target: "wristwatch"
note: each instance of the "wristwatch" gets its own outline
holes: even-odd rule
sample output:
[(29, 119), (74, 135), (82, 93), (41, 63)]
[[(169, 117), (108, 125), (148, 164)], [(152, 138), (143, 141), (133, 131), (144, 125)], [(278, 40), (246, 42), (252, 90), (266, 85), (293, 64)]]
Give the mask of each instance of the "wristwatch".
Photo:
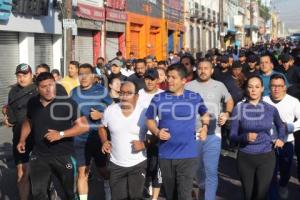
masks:
[(65, 134), (64, 131), (60, 131), (59, 134), (61, 137), (62, 138), (63, 138)]

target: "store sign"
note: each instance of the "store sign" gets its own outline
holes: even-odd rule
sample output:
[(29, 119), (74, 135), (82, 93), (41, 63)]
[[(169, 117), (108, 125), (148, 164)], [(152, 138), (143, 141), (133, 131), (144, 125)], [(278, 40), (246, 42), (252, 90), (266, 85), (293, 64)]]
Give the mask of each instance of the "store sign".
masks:
[(78, 2), (79, 3), (92, 6), (99, 7), (103, 7), (103, 0), (77, 0)]
[(127, 20), (127, 16), (126, 12), (116, 10), (112, 9), (106, 8), (106, 20), (108, 20), (118, 22), (126, 22)]
[(88, 19), (90, 19), (98, 21), (104, 21), (105, 19), (105, 10), (104, 8), (96, 7), (79, 3), (78, 4), (77, 16)]
[(0, 20), (8, 20), (11, 13), (12, 7), (12, 0), (0, 0)]
[(106, 6), (110, 8), (112, 8), (120, 10), (125, 10), (126, 2), (126, 0), (107, 0), (106, 2)]

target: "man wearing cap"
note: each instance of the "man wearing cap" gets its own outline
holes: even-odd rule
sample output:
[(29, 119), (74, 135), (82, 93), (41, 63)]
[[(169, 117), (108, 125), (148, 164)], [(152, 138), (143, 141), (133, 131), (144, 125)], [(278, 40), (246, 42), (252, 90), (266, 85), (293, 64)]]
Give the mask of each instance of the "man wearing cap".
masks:
[(247, 62), (246, 61), (247, 57), (246, 59), (246, 52), (245, 51), (241, 51), (239, 55), (239, 60), (243, 70), (248, 68), (249, 67)]
[(23, 63), (17, 66), (15, 74), (17, 79), (17, 84), (13, 86), (9, 92), (7, 109), (3, 120), (5, 125), (12, 127), (13, 133), (13, 154), (17, 170), (17, 184), (19, 192), (19, 196), (20, 200), (28, 200), (29, 190), (28, 168), (29, 154), (33, 147), (32, 138), (28, 138), (26, 144), (27, 153), (21, 154), (17, 151), (16, 147), (18, 143), (20, 137), (22, 124), (25, 118), (27, 110), (27, 102), (33, 97), (37, 95), (37, 89), (33, 82), (33, 76), (31, 68), (28, 64)]
[[(156, 143), (156, 139), (149, 130), (146, 135), (147, 157), (147, 172), (146, 187), (148, 187), (151, 181), (152, 183), (152, 199), (158, 199), (160, 188), (162, 182), (158, 165), (158, 147)], [(158, 88), (159, 75), (157, 70), (153, 68), (151, 69), (146, 70), (144, 77), (145, 77), (145, 82), (146, 86), (144, 89), (140, 89), (139, 92), (139, 96), (138, 103), (146, 109), (148, 108), (150, 104), (152, 99), (155, 95), (160, 93), (164, 91)]]
[(122, 74), (121, 72), (121, 68), (123, 64), (120, 60), (116, 59), (115, 59), (110, 63), (111, 67), (111, 72), (109, 76), (108, 77), (108, 82), (112, 82), (110, 81), (115, 78), (119, 78), (122, 81), (126, 81), (127, 77)]
[(283, 73), (286, 77), (287, 78), (290, 85), (296, 84), (300, 83), (300, 72), (299, 68), (295, 67), (292, 63), (292, 56), (288, 54), (283, 54), (285, 55), (282, 55), (281, 59), (283, 71)]
[(146, 68), (148, 69), (156, 67), (154, 65), (154, 57), (151, 55), (150, 55), (145, 58), (146, 64)]
[(259, 71), (258, 58), (256, 55), (249, 55), (249, 57), (247, 59), (248, 66), (247, 68), (243, 68), (243, 73), (245, 76), (247, 78), (254, 75), (259, 75)]
[(217, 80), (218, 81), (225, 82), (223, 81), (227, 79), (227, 78), (231, 76), (230, 70), (229, 67), (229, 57), (225, 55), (222, 55), (220, 59), (220, 63), (219, 68), (215, 68), (213, 72), (213, 76), (212, 74), (213, 79)]
[(123, 68), (121, 69), (121, 73), (127, 77), (128, 77), (133, 74), (134, 74), (133, 66), (134, 64), (132, 60), (128, 60), (127, 59), (125, 68)]

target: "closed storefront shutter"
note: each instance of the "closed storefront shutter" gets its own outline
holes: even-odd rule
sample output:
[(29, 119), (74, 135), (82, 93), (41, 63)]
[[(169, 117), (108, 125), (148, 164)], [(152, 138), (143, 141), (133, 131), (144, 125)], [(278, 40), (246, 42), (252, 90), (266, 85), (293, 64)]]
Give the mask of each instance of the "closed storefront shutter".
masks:
[(52, 68), (53, 68), (53, 44), (52, 35), (48, 34), (35, 34), (35, 64), (36, 66), (42, 63), (46, 63), (48, 65)]
[(109, 61), (116, 57), (116, 54), (119, 50), (119, 33), (115, 32), (107, 32), (106, 39), (106, 57), (108, 61)]
[(131, 30), (130, 35), (130, 51), (134, 53), (135, 56), (139, 58), (139, 45), (140, 37), (140, 33), (139, 31)]
[(10, 89), (10, 86), (16, 83), (15, 75), (15, 71), (16, 67), (19, 63), (19, 44), (18, 33), (10, 32), (2, 32), (0, 30), (0, 72), (1, 70), (0, 77), (0, 106), (4, 105), (7, 101), (8, 93)]
[(88, 63), (93, 64), (93, 36), (92, 31), (86, 30), (80, 30), (79, 29), (78, 34), (75, 38), (75, 60), (82, 64), (83, 63)]

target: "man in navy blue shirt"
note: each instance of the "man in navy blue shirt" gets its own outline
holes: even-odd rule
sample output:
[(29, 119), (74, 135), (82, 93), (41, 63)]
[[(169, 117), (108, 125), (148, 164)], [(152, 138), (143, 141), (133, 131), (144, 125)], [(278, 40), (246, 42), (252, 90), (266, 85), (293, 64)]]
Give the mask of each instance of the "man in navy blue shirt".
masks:
[[(146, 113), (148, 129), (160, 139), (159, 148), (159, 161), (167, 200), (179, 199), (192, 200), (191, 196), (193, 181), (194, 176), (195, 178), (198, 161), (197, 156), (198, 156), (197, 145), (195, 138), (196, 132), (198, 132), (200, 140), (204, 140), (206, 139), (209, 120), (209, 116), (206, 108), (200, 95), (183, 88), (187, 80), (187, 69), (181, 64), (173, 64), (168, 69), (167, 74), (167, 78), (169, 89), (168, 91), (155, 95)], [(196, 131), (196, 119), (197, 114), (202, 115), (202, 128), (198, 131)], [(158, 117), (158, 126), (156, 123), (156, 117)]]
[[(88, 64), (83, 64), (79, 66), (79, 76), (80, 86), (74, 88), (71, 92), (71, 98), (78, 104), (81, 114), (87, 118), (90, 127), (89, 131), (79, 136), (76, 136), (74, 141), (76, 160), (77, 158), (78, 172), (78, 191), (80, 200), (87, 200), (88, 192), (88, 176), (90, 169), (90, 164), (91, 158), (94, 158), (95, 163), (102, 177), (108, 180), (108, 176), (106, 172), (106, 159), (105, 155), (101, 151), (101, 143), (97, 133), (97, 129), (101, 122), (102, 114), (107, 106), (112, 103), (112, 99), (109, 97), (108, 92), (104, 87), (99, 84), (94, 84), (94, 78), (93, 69), (92, 65)], [(108, 190), (108, 181), (104, 181), (105, 187)], [(106, 192), (107, 194), (111, 192)]]

